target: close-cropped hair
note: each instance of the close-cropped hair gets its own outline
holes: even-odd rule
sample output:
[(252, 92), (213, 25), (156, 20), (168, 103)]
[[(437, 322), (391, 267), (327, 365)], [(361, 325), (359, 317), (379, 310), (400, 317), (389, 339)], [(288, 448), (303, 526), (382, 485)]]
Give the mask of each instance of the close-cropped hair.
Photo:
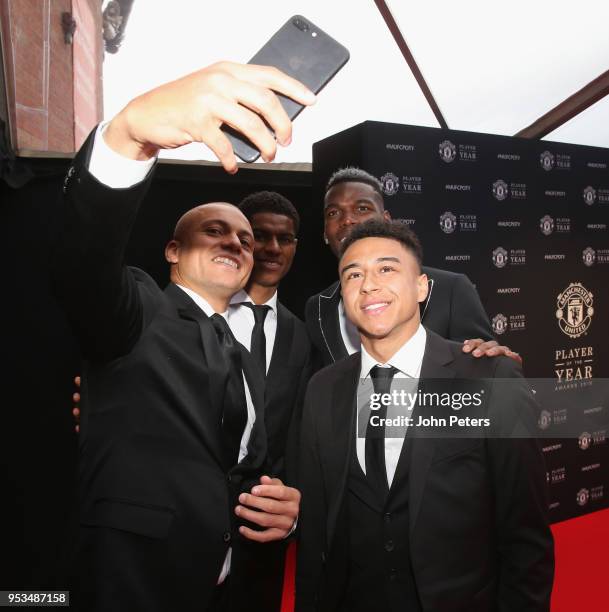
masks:
[(298, 234), (300, 223), (300, 217), (294, 205), (284, 196), (274, 191), (259, 191), (251, 194), (247, 196), (239, 203), (238, 207), (245, 216), (251, 222), (254, 214), (267, 212), (286, 216), (293, 220), (295, 234)]
[(356, 242), (365, 238), (385, 238), (395, 240), (402, 244), (415, 258), (420, 266), (422, 265), (423, 256), (423, 252), (421, 244), (416, 234), (403, 223), (398, 220), (385, 221), (373, 219), (357, 225), (352, 229), (345, 240), (341, 243), (340, 256), (342, 257), (348, 248)]
[(362, 169), (355, 167), (345, 167), (334, 172), (329, 179), (326, 185), (326, 192), (336, 185), (345, 182), (355, 182), (367, 184), (372, 187), (382, 200), (383, 202), (383, 197), (382, 186), (379, 180), (375, 177)]

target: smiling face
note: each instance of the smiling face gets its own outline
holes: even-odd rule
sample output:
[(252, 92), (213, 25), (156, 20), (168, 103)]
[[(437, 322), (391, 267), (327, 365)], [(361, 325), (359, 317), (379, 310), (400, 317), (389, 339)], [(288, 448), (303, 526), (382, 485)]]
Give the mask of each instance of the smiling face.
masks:
[(277, 287), (282, 279), (290, 269), (295, 255), (297, 242), (293, 220), (288, 216), (271, 212), (257, 212), (250, 217), (255, 241), (254, 248), (254, 266), (250, 280), (250, 284), (255, 283), (264, 287)]
[[(398, 240), (387, 238), (371, 237), (358, 240), (348, 247), (340, 260), (339, 269), (343, 300), (347, 316), (356, 326), (360, 332), (364, 346), (370, 352), (370, 345), (380, 341), (388, 343), (396, 350), (410, 338), (416, 331), (420, 322), (419, 303), (426, 299), (428, 287), (426, 275), (420, 273), (420, 267), (414, 255)], [(394, 353), (390, 350), (389, 355)]]
[(230, 297), (245, 285), (253, 266), (253, 251), (254, 239), (250, 224), (237, 207), (222, 202), (199, 206), (189, 211), (178, 221), (173, 239), (168, 244), (165, 251), (166, 258), (171, 264), (170, 279), (175, 283), (186, 287), (198, 293), (209, 302), (216, 312), (224, 312), (227, 308)]
[(390, 215), (384, 208), (381, 196), (376, 192), (372, 186), (366, 183), (351, 181), (337, 183), (327, 191), (324, 200), (324, 232), (333, 253), (338, 257), (341, 243), (355, 225), (371, 219), (390, 219)]

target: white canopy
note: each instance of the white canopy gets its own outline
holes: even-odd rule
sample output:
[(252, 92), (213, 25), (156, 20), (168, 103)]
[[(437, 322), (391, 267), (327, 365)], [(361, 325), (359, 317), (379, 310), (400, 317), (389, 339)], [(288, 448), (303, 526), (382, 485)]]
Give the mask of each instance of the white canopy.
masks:
[[(320, 95), (316, 106), (305, 110), (295, 121), (293, 145), (277, 154), (277, 162), (311, 162), (311, 143), (365, 120), (377, 120), (436, 127), (440, 125), (379, 10), (384, 5), (391, 13), (449, 128), (514, 136), (609, 69), (609, 3), (592, 0), (542, 2), (538, 0), (513, 0), (509, 3), (490, 0), (437, 1), (389, 0), (380, 3), (373, 0), (268, 0), (259, 3), (248, 0), (205, 1), (199, 0), (135, 0), (120, 51), (114, 55), (106, 54), (104, 68), (104, 116), (109, 119), (133, 97), (157, 85), (222, 59), (246, 62), (290, 16), (301, 13), (348, 48), (352, 58)], [(609, 147), (609, 99), (605, 96), (546, 135), (547, 140)], [(180, 159), (216, 159), (203, 145), (192, 145), (163, 155)], [(609, 78), (603, 79), (596, 91), (608, 93)]]

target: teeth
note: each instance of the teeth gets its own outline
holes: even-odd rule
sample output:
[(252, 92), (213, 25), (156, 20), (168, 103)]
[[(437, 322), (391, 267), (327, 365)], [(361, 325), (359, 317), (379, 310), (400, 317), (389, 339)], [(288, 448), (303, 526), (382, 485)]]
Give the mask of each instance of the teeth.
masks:
[(238, 268), (238, 267), (237, 263), (233, 260), (225, 257), (217, 257), (212, 261), (225, 264), (230, 266), (234, 268)]
[(377, 303), (369, 305), (364, 307), (364, 310), (369, 311), (375, 310), (387, 305), (389, 304), (387, 302), (383, 302), (381, 303)]

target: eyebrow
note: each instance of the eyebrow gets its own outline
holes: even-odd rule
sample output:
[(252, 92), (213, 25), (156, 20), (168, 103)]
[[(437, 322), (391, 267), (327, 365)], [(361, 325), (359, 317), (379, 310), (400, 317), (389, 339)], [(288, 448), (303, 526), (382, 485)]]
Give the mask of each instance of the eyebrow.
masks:
[[(386, 261), (390, 261), (396, 263), (400, 263), (399, 258), (391, 256), (386, 256), (375, 259), (375, 263), (380, 263)], [(361, 267), (361, 263), (355, 262), (344, 267), (340, 272), (341, 277), (345, 271), (354, 268)]]
[[(369, 197), (364, 196), (359, 198), (355, 201), (355, 204), (365, 203), (369, 203), (374, 205), (375, 203), (374, 199)], [(339, 204), (333, 201), (329, 201), (331, 202), (324, 203), (324, 210), (331, 206), (339, 206)]]
[[(204, 227), (210, 224), (214, 224), (215, 223), (220, 225), (226, 230), (232, 229), (230, 223), (223, 219), (219, 218), (211, 218), (207, 219), (203, 219), (200, 223), (200, 227)], [(248, 230), (244, 228), (235, 230), (239, 236), (245, 235), (253, 237), (253, 233)]]

